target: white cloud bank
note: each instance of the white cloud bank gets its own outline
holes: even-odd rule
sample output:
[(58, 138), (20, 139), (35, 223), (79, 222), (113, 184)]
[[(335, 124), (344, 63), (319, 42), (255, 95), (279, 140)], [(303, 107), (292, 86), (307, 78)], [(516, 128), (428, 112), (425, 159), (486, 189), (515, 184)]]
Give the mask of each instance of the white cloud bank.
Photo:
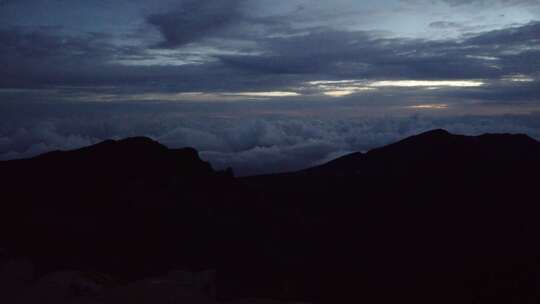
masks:
[[(33, 156), (47, 151), (72, 149), (92, 144), (108, 138), (119, 138), (142, 135), (151, 137), (172, 148), (191, 146), (199, 150), (201, 157), (211, 162), (216, 169), (232, 166), (237, 175), (245, 175), (294, 170), (316, 165), (348, 153), (368, 150), (432, 128), (444, 128), (452, 132), (466, 134), (478, 134), (487, 132), (526, 133), (540, 140), (540, 114), (484, 116), (450, 116), (438, 117), (418, 114), (390, 117), (313, 117), (277, 115), (264, 115), (236, 117), (230, 114), (197, 116), (167, 109), (160, 112), (120, 109), (107, 114), (94, 110), (74, 115), (53, 115), (45, 113), (46, 119), (24, 120), (15, 117), (0, 124), (0, 159), (9, 159)], [(441, 104), (426, 104), (415, 107), (440, 108)]]

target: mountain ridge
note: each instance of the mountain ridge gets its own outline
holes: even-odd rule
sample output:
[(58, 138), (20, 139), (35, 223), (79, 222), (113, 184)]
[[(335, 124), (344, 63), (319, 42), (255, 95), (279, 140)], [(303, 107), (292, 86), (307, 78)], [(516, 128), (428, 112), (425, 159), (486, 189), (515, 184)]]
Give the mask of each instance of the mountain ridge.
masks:
[[(426, 148), (425, 144), (436, 146), (442, 144), (446, 146), (454, 144), (473, 144), (494, 142), (498, 145), (512, 145), (539, 149), (540, 143), (526, 134), (498, 133), (487, 133), (475, 136), (459, 135), (451, 133), (443, 129), (435, 129), (411, 136), (390, 144), (374, 148), (365, 152), (354, 152), (329, 161), (323, 164), (308, 168), (299, 170), (296, 172), (314, 171), (319, 170), (332, 171), (328, 168), (334, 167), (343, 161), (360, 161), (383, 151), (386, 153), (389, 149), (407, 145), (413, 145), (416, 150)], [(191, 147), (187, 147), (176, 149), (171, 149), (148, 137), (139, 136), (116, 140), (108, 139), (92, 145), (72, 150), (59, 150), (47, 152), (32, 158), (0, 161), (0, 164), (16, 161), (23, 161), (37, 159), (61, 157), (67, 154), (97, 153), (102, 154), (111, 153), (115, 154), (123, 152), (135, 151), (145, 153), (169, 153), (178, 157), (185, 157), (197, 162), (201, 160), (196, 149)], [(295, 173), (289, 172), (277, 173), (277, 175)]]
[[(540, 280), (540, 247), (535, 240), (540, 231), (537, 183), (540, 166), (540, 143), (524, 135), (491, 135), (469, 136), (457, 135), (435, 129), (365, 153), (353, 153), (319, 166), (295, 172), (236, 178), (229, 172), (216, 171), (191, 148), (170, 149), (150, 139), (139, 137), (102, 143), (73, 151), (49, 153), (32, 159), (0, 162), (0, 184), (4, 187), (0, 212), (0, 245), (13, 255), (26, 257), (35, 263), (40, 274), (67, 269), (105, 273), (130, 280), (162, 275), (176, 269), (193, 271), (216, 269), (218, 274), (218, 297), (225, 300), (241, 297), (261, 297), (331, 303), (353, 299), (381, 303), (410, 299), (420, 303), (493, 302), (493, 298), (482, 298), (486, 293), (496, 295), (497, 303), (507, 303), (518, 294), (524, 299), (540, 292), (536, 287)], [(518, 282), (509, 288), (508, 280)]]
[[(501, 150), (514, 161), (524, 157), (533, 158), (540, 153), (540, 142), (524, 134), (510, 134), (488, 133), (475, 136), (457, 135), (442, 129), (435, 129), (412, 136), (384, 146), (372, 149), (364, 153), (360, 152), (351, 153), (317, 166), (293, 172), (283, 173), (284, 175), (293, 174), (352, 174), (358, 171), (367, 162), (374, 161), (381, 158), (399, 159), (408, 157), (410, 162), (416, 157), (436, 158), (439, 156), (452, 157), (449, 152), (458, 154), (486, 152), (486, 158), (490, 158), (488, 148), (502, 147)], [(490, 151), (496, 155), (494, 159), (505, 160), (504, 155), (497, 155), (501, 151)]]

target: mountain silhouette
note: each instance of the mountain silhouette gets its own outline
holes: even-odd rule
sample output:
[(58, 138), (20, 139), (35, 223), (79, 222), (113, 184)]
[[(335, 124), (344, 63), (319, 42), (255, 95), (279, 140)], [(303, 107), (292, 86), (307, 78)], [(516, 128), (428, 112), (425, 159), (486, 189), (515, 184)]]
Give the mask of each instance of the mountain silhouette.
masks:
[[(220, 190), (234, 182), (232, 174), (214, 171), (208, 163), (200, 159), (196, 150), (191, 148), (170, 149), (148, 138), (135, 137), (117, 141), (108, 140), (95, 145), (71, 151), (55, 151), (29, 159), (0, 162), (0, 181), (4, 187), (3, 202), (0, 206), (2, 225), (1, 237), (14, 251), (32, 255), (34, 259), (45, 259), (45, 268), (67, 267), (71, 265), (78, 267), (102, 267), (125, 273), (135, 263), (142, 263), (147, 255), (157, 259), (159, 254), (164, 267), (179, 248), (161, 241), (174, 233), (188, 242), (196, 236), (183, 231), (190, 231), (203, 224), (195, 222), (199, 213), (206, 212), (207, 206), (220, 199)], [(144, 263), (142, 272), (152, 273), (156, 264)], [(203, 238), (206, 228), (202, 227), (197, 233)], [(184, 255), (196, 254), (196, 251), (182, 250)], [(115, 258), (108, 260), (110, 256), (123, 256), (122, 261)]]
[(540, 169), (540, 143), (525, 135), (491, 134), (476, 136), (455, 135), (443, 130), (433, 130), (366, 152), (349, 154), (322, 165), (295, 172), (249, 177), (235, 178), (230, 171), (217, 172), (191, 148), (170, 149), (148, 138), (138, 137), (115, 141), (110, 140), (77, 150), (50, 152), (31, 159), (0, 162), (0, 181), (3, 187), (0, 209), (0, 246), (12, 255), (25, 257), (34, 262), (39, 274), (66, 269), (107, 273), (125, 280), (135, 280), (166, 273), (175, 269), (196, 271), (207, 269), (217, 269), (217, 294), (223, 301), (246, 296), (331, 303), (354, 300), (383, 303), (407, 300), (419, 302), (531, 303), (540, 293), (540, 246), (536, 240), (540, 230), (537, 182)]
[[(98, 174), (100, 178), (107, 178), (118, 177), (131, 178), (142, 177), (147, 178), (151, 175), (158, 179), (165, 179), (173, 176), (199, 176), (214, 173), (210, 165), (199, 158), (196, 150), (191, 148), (175, 149), (170, 149), (148, 138), (142, 137), (135, 137), (117, 141), (108, 140), (95, 145), (71, 151), (56, 151), (47, 153), (31, 159), (6, 162), (4, 166), (28, 168), (38, 174), (45, 173), (49, 176), (54, 175), (59, 177), (71, 171), (77, 171), (89, 178), (94, 174)], [(47, 172), (40, 172), (34, 169), (34, 166), (48, 166), (51, 170)]]
[[(441, 129), (437, 129), (413, 136), (397, 142), (380, 148), (373, 149), (367, 153), (356, 152), (339, 158), (322, 165), (297, 172), (300, 173), (337, 175), (342, 174), (380, 174), (381, 170), (402, 169), (406, 166), (414, 167), (416, 171), (432, 169), (454, 170), (463, 165), (469, 166), (484, 163), (492, 163), (497, 167), (510, 165), (514, 167), (517, 163), (530, 162), (537, 162), (540, 157), (540, 143), (526, 135), (518, 134), (486, 134), (478, 136), (471, 136), (455, 135)], [(431, 168), (424, 168), (428, 163)]]

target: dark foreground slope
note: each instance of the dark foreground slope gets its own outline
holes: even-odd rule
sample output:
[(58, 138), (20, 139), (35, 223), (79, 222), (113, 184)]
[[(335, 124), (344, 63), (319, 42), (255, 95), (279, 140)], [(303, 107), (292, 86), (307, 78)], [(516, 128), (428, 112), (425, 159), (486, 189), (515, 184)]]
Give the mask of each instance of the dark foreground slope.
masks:
[[(209, 164), (199, 159), (197, 151), (190, 148), (173, 150), (147, 138), (130, 138), (118, 141), (106, 141), (89, 147), (67, 152), (52, 152), (31, 159), (0, 162), (1, 181), (3, 198), (0, 208), (2, 245), (19, 254), (28, 255), (46, 268), (93, 268), (128, 275), (142, 275), (162, 270), (187, 260), (195, 266), (205, 261), (204, 253), (208, 251), (205, 239), (208, 232), (205, 218), (210, 205), (225, 202), (220, 192), (232, 187), (233, 177), (229, 174), (214, 171)], [(179, 255), (186, 258), (175, 259)]]
[(355, 296), (385, 302), (411, 298), (416, 301), (441, 302), (527, 301), (539, 294), (540, 272), (538, 267), (540, 248), (535, 239), (540, 229), (538, 179), (540, 172), (540, 143), (524, 135), (489, 134), (473, 137), (454, 135), (442, 130), (433, 130), (369, 152), (348, 155), (321, 166), (292, 173), (246, 178), (246, 182), (262, 187), (269, 203), (292, 213), (289, 223), (300, 223), (295, 230), (287, 229), (287, 249), (297, 245), (300, 253), (296, 264), (305, 263), (301, 268), (306, 274), (315, 269), (306, 280), (318, 281), (317, 270), (328, 275), (319, 281), (324, 288), (318, 289), (327, 300), (342, 294), (345, 299), (351, 295), (348, 291), (356, 291)]
[(28, 257), (37, 265), (40, 273), (69, 269), (102, 272), (127, 280), (165, 273), (172, 269), (216, 269), (218, 274), (218, 296), (224, 299), (254, 296), (332, 303), (351, 300), (384, 303), (395, 301), (436, 302), (525, 303), (540, 300), (540, 268), (538, 176), (540, 169), (540, 144), (525, 135), (485, 135), (474, 137), (454, 135), (442, 130), (433, 130), (369, 152), (348, 155), (321, 166), (291, 173), (237, 179), (227, 172), (216, 172), (191, 149), (172, 150), (146, 138), (109, 141), (75, 151), (50, 153), (28, 160), (0, 162), (0, 182), (2, 189), (0, 245), (11, 255)]

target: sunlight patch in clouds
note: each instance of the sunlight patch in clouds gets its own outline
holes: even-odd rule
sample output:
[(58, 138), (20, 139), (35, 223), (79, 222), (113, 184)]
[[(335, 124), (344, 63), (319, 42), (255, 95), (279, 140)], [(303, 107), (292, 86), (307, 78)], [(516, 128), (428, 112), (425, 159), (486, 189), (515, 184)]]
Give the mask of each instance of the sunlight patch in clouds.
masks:
[(447, 109), (450, 107), (446, 104), (419, 104), (421, 105), (416, 105), (407, 107), (407, 108), (414, 109), (421, 109), (432, 110), (430, 109), (436, 110), (440, 110)]
[(534, 80), (534, 78), (532, 78), (526, 75), (520, 74), (516, 74), (512, 75), (508, 75), (501, 78), (505, 81), (516, 82), (533, 82)]
[(307, 85), (314, 87), (323, 95), (333, 97), (341, 97), (350, 95), (361, 92), (370, 91), (383, 88), (420, 88), (433, 90), (448, 87), (460, 88), (479, 87), (485, 85), (485, 81), (475, 80), (382, 80), (378, 81), (358, 80), (343, 80), (329, 81), (319, 80), (306, 82)]
[(496, 61), (500, 60), (500, 58), (492, 56), (476, 55), (468, 55), (466, 56), (467, 58), (483, 60), (488, 61)]
[(479, 87), (485, 84), (483, 81), (473, 80), (445, 80), (441, 81), (425, 80), (388, 80), (384, 81), (377, 81), (369, 84), (370, 87), (431, 87), (429, 88), (438, 87)]
[(293, 97), (302, 95), (296, 92), (280, 91), (269, 91), (267, 92), (243, 92), (227, 93), (223, 93), (222, 95), (229, 96), (233, 96), (252, 97)]
[(78, 101), (89, 102), (106, 102), (129, 101), (178, 101), (201, 100), (205, 100), (215, 98), (215, 95), (211, 94), (207, 94), (202, 92), (192, 92), (170, 93), (157, 93), (151, 92), (153, 93), (127, 94), (117, 94), (91, 93), (83, 94), (77, 97), (69, 97)]
[(345, 96), (364, 91), (370, 91), (375, 90), (375, 88), (365, 87), (344, 87), (337, 89), (323, 92), (324, 95), (332, 97), (340, 97)]
[(305, 83), (309, 85), (313, 86), (323, 94), (323, 95), (331, 97), (341, 97), (350, 95), (364, 91), (370, 91), (376, 89), (367, 86), (365, 81), (353, 80), (341, 80), (329, 81), (322, 80), (318, 81), (310, 81)]
[(91, 93), (82, 95), (77, 97), (70, 96), (70, 98), (80, 101), (93, 102), (105, 102), (128, 101), (156, 101), (160, 102), (203, 101), (238, 101), (254, 99), (260, 99), (286, 97), (290, 97), (301, 96), (301, 94), (293, 92), (269, 91), (267, 92), (227, 92), (223, 93), (201, 92), (189, 92), (167, 93), (152, 92), (136, 94), (106, 94), (102, 93), (94, 94)]
[(307, 82), (307, 84), (316, 86), (323, 85), (332, 85), (336, 84), (353, 83), (358, 82), (358, 80), (345, 80), (329, 81), (321, 80), (319, 81), (311, 81)]
[(336, 90), (334, 91), (328, 91), (323, 93), (324, 95), (332, 97), (341, 97), (353, 94), (356, 92), (353, 90)]

